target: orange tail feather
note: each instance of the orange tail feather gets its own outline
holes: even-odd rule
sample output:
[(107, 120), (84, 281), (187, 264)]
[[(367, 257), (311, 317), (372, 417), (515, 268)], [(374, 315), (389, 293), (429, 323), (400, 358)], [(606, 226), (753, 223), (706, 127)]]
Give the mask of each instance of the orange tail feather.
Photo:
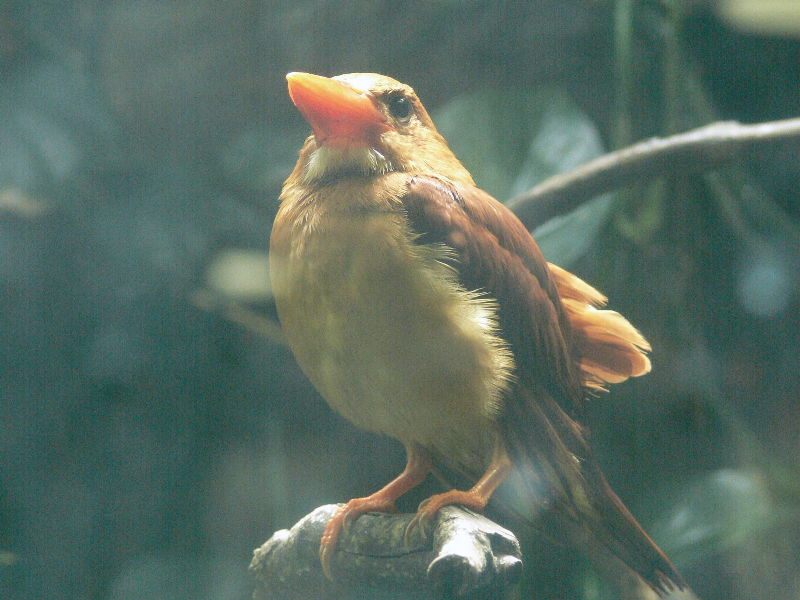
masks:
[(573, 330), (573, 346), (583, 374), (584, 385), (588, 388), (599, 391), (604, 389), (607, 384), (623, 382), (628, 378), (643, 375), (650, 371), (651, 363), (646, 353), (651, 350), (649, 343), (624, 317), (615, 311), (597, 309), (606, 303), (605, 296), (575, 275), (553, 264), (548, 265)]

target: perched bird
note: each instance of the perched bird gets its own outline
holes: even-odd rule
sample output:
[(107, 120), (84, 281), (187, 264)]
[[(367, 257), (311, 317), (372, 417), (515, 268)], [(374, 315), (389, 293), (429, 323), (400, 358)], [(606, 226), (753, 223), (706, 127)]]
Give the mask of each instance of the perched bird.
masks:
[(512, 212), (478, 187), (439, 133), (412, 88), (384, 75), (358, 73), (329, 78), (305, 73), (287, 74), (290, 98), (314, 130), (302, 146), (296, 166), (285, 183), (270, 242), (270, 272), (281, 325), (299, 365), (331, 407), (360, 427), (398, 439), (407, 450), (407, 464), (401, 474), (378, 492), (348, 501), (328, 523), (319, 549), (324, 570), (330, 577), (330, 559), (342, 527), (366, 511), (393, 511), (396, 499), (422, 481), (436, 464), (471, 478), (472, 488), (436, 494), (421, 504), (411, 527), (423, 528), (442, 506), (458, 503), (480, 511), (513, 468), (526, 475), (532, 498), (580, 526), (660, 593), (686, 584), (662, 551), (654, 544), (606, 482), (576, 416), (587, 394), (649, 371), (648, 343), (620, 313), (599, 309), (606, 298), (582, 280), (545, 260), (533, 238)]

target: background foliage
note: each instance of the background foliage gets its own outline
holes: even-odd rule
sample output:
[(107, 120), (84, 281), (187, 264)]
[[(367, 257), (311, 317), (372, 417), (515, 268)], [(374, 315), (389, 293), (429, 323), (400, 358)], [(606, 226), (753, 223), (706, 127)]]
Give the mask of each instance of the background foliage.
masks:
[[(266, 280), (266, 246), (277, 195), (308, 129), (286, 96), (284, 74), (294, 69), (329, 75), (354, 71), (384, 72), (413, 85), (480, 184), (503, 200), (544, 178), (643, 137), (677, 132), (718, 119), (771, 120), (800, 114), (800, 44), (790, 8), (769, 26), (740, 2), (542, 0), (535, 3), (469, 1), (403, 2), (130, 1), (10, 2), (0, 3), (0, 596), (6, 598), (246, 599), (252, 586), (245, 571), (251, 549), (316, 506), (366, 493), (398, 470), (403, 452), (395, 443), (356, 430), (331, 413), (300, 373), (280, 338)], [(608, 294), (653, 343), (654, 372), (595, 401), (588, 412), (598, 453), (614, 486), (705, 599), (790, 599), (800, 597), (800, 450), (798, 289), (800, 146), (784, 143), (748, 154), (718, 173), (651, 181), (596, 201), (536, 231), (549, 259), (569, 267)], [(571, 551), (531, 549), (527, 585), (541, 597), (603, 598), (603, 585)]]

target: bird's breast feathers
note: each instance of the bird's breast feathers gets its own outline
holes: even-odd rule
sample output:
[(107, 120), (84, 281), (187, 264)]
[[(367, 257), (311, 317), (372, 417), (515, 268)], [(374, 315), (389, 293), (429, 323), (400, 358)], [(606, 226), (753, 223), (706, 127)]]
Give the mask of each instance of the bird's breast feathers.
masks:
[(271, 251), (271, 272), (280, 317), (290, 344), (302, 368), (333, 408), (363, 428), (384, 433), (406, 442), (417, 442), (443, 453), (483, 453), (491, 444), (480, 436), (492, 436), (491, 421), (512, 369), (512, 358), (503, 341), (496, 334), (496, 306), (462, 287), (444, 259), (445, 247), (419, 244), (397, 199), (406, 185), (407, 176), (393, 174), (365, 179), (360, 185), (333, 186), (305, 195), (289, 189), (276, 222)]

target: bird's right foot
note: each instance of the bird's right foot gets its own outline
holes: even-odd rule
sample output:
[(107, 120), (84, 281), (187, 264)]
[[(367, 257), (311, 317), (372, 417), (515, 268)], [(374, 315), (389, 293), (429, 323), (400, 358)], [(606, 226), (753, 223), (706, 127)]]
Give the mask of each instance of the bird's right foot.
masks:
[(321, 539), (319, 552), (320, 560), (323, 572), (328, 579), (333, 580), (331, 572), (331, 559), (341, 532), (347, 532), (351, 523), (362, 514), (369, 512), (396, 512), (395, 500), (389, 500), (383, 495), (377, 493), (370, 496), (352, 499), (340, 507), (327, 524)]

